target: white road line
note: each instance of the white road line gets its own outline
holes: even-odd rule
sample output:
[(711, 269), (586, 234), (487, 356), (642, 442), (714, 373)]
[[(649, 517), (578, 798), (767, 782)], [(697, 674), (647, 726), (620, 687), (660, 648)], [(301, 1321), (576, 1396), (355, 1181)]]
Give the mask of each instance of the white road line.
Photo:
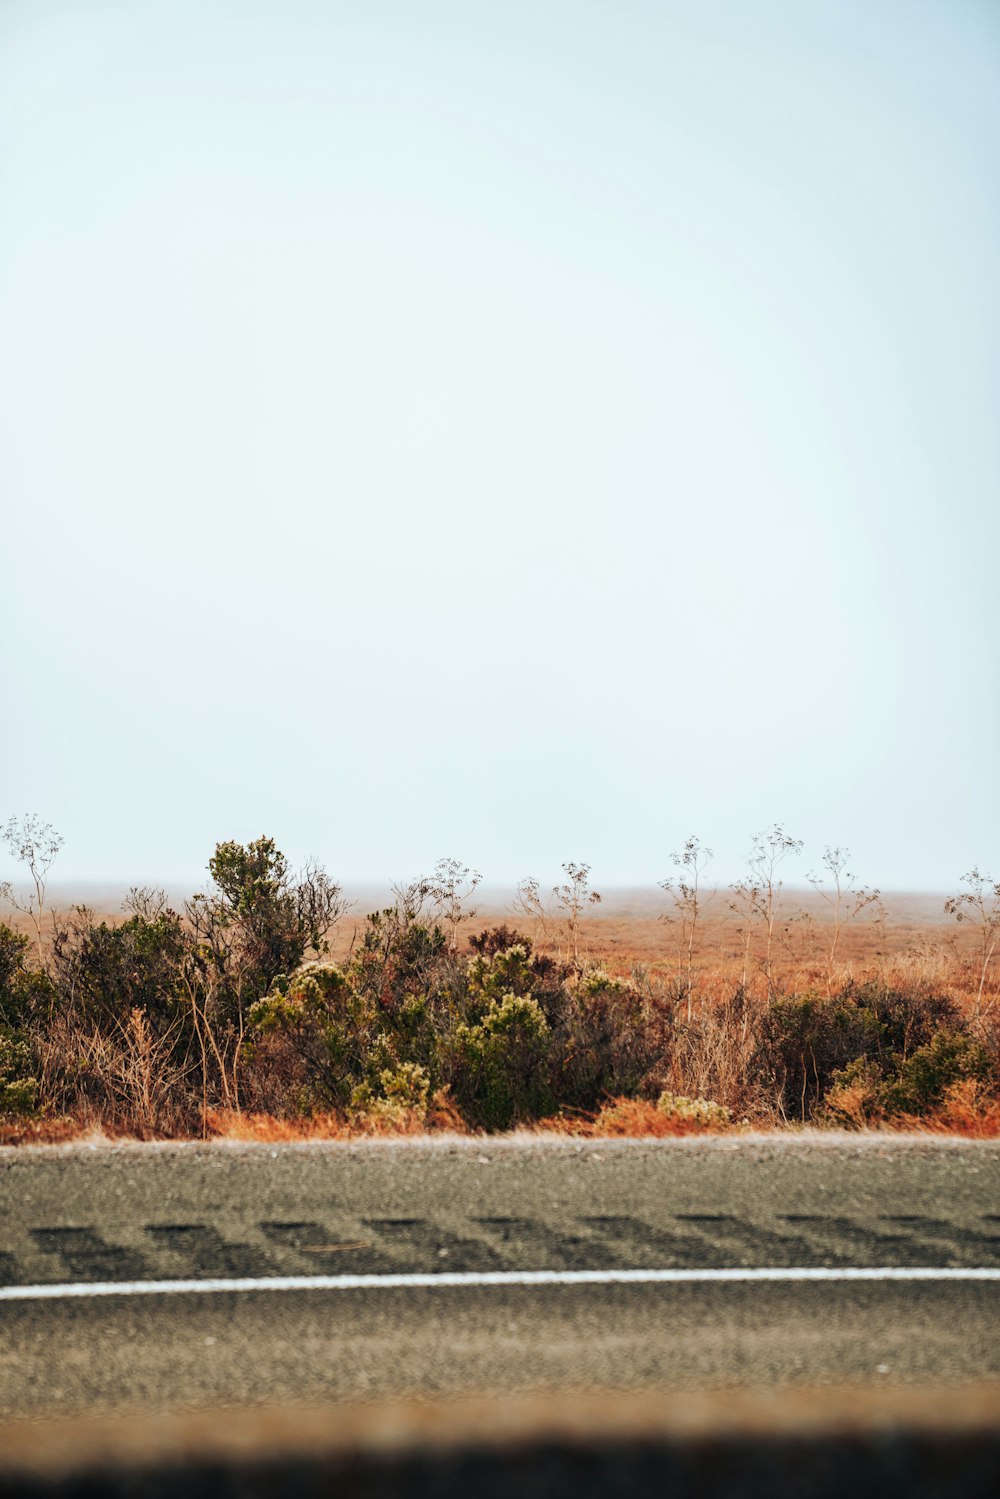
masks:
[(0, 1301), (37, 1300), (98, 1297), (289, 1291), (333, 1291), (526, 1286), (559, 1286), (637, 1284), (695, 1284), (789, 1282), (903, 1282), (1000, 1281), (1000, 1267), (941, 1268), (935, 1267), (769, 1267), (759, 1268), (655, 1269), (414, 1273), (371, 1275), (333, 1275), (42, 1284), (0, 1287)]

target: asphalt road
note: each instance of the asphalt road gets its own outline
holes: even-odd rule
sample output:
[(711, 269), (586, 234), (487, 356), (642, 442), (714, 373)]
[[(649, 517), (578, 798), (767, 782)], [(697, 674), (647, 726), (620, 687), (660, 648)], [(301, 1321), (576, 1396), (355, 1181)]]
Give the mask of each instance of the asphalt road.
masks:
[(473, 1141), (276, 1146), (210, 1145), (0, 1150), (0, 1415), (7, 1417), (225, 1405), (550, 1390), (747, 1388), (885, 1383), (936, 1387), (1000, 1379), (1000, 1279), (977, 1279), (968, 1272), (1000, 1271), (1000, 1146), (990, 1142), (788, 1138), (669, 1142)]

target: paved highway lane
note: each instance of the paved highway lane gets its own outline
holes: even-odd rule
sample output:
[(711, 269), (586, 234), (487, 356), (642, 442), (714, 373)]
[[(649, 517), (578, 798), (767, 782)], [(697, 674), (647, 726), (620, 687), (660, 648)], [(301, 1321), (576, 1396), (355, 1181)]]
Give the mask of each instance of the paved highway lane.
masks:
[(108, 1409), (541, 1389), (697, 1387), (862, 1382), (942, 1384), (1000, 1378), (1000, 1147), (992, 1143), (804, 1137), (676, 1142), (469, 1141), (253, 1146), (82, 1147), (0, 1152), (0, 1412), (8, 1416)]

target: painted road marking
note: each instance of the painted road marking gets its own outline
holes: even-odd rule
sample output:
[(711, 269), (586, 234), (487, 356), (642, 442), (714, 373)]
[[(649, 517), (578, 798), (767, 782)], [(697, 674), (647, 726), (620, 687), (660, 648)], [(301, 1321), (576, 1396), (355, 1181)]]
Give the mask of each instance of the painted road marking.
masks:
[(288, 1273), (315, 1278), (327, 1275), (373, 1278), (399, 1274), (484, 1274), (523, 1270), (572, 1273), (649, 1269), (678, 1271), (747, 1268), (950, 1268), (1000, 1266), (1000, 1220), (981, 1217), (968, 1225), (914, 1216), (857, 1220), (813, 1214), (786, 1215), (758, 1222), (721, 1214), (681, 1214), (656, 1225), (626, 1214), (577, 1217), (556, 1223), (520, 1216), (469, 1217), (445, 1226), (430, 1217), (356, 1218), (344, 1213), (320, 1220), (267, 1220), (215, 1227), (211, 1222), (148, 1223), (123, 1246), (107, 1240), (107, 1228), (84, 1224), (22, 1228), (6, 1223), (11, 1242), (0, 1228), (0, 1288), (81, 1282), (127, 1284), (140, 1281), (265, 1281)]
[(47, 1284), (0, 1287), (0, 1301), (61, 1299), (94, 1297), (291, 1291), (329, 1291), (641, 1284), (690, 1284), (784, 1282), (957, 1282), (1000, 1281), (1000, 1267), (839, 1267), (782, 1267), (754, 1268), (554, 1270), (418, 1273), (359, 1275), (283, 1276)]

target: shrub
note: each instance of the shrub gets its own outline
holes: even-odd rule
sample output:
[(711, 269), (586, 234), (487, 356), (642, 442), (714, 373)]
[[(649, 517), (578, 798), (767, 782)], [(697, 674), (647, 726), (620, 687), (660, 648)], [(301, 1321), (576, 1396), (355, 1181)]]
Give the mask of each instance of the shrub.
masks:
[(687, 1132), (685, 1128), (661, 1112), (651, 1100), (626, 1097), (609, 1100), (598, 1112), (589, 1131), (594, 1137), (631, 1138), (653, 1137), (660, 1138), (673, 1137)]
[(833, 1124), (861, 1127), (880, 1118), (882, 1113), (882, 1074), (877, 1066), (864, 1058), (859, 1058), (835, 1073), (819, 1114)]
[(499, 952), (505, 951), (514, 946), (522, 946), (529, 955), (533, 947), (531, 941), (517, 930), (504, 923), (486, 929), (477, 934), (472, 935), (468, 938), (470, 950), (488, 958)]
[(23, 971), (25, 954), (29, 945), (28, 938), (13, 931), (7, 924), (0, 922), (0, 1017), (6, 1016), (13, 1003), (12, 991), (17, 975)]
[(491, 1000), (510, 992), (536, 999), (550, 1025), (556, 1024), (563, 1013), (566, 997), (565, 985), (571, 970), (549, 957), (537, 954), (530, 939), (503, 924), (485, 931), (470, 939), (470, 946), (476, 954), (468, 962), (465, 972), (465, 996), (467, 1016), (481, 1017)]
[(209, 891), (195, 896), (186, 906), (187, 917), (197, 939), (206, 982), (212, 985), (224, 1016), (238, 1023), (250, 1005), (269, 992), (279, 975), (299, 968), (310, 946), (319, 957), (326, 951), (327, 934), (343, 910), (340, 891), (320, 865), (309, 863), (297, 883), (292, 879), (286, 859), (271, 838), (263, 837), (244, 845), (231, 840), (218, 844), (208, 866), (213, 881)]
[(378, 1074), (382, 1097), (389, 1102), (403, 1107), (425, 1111), (430, 1091), (430, 1079), (425, 1069), (417, 1064), (402, 1063), (394, 1068), (385, 1068)]
[(969, 1081), (985, 1085), (991, 1078), (992, 1066), (989, 1054), (980, 1043), (967, 1035), (941, 1030), (936, 1033), (930, 1042), (920, 1048), (900, 1066), (897, 1078), (882, 1090), (886, 1113), (924, 1114), (942, 1101), (947, 1091), (956, 1084)]
[(537, 1000), (509, 992), (499, 999), (493, 999), (479, 1023), (461, 1023), (456, 1027), (452, 1063), (452, 1086), (459, 1105), (468, 1122), (486, 1129), (505, 1129), (541, 1116), (553, 1107), (547, 1074), (552, 1031)]
[(51, 1013), (56, 993), (52, 980), (40, 969), (27, 967), (26, 960), (29, 943), (28, 938), (15, 932), (4, 923), (0, 923), (0, 1025), (22, 1030), (29, 1029), (42, 1017)]
[(310, 964), (290, 978), (279, 976), (270, 992), (251, 1006), (246, 1019), (251, 1039), (247, 1049), (248, 1082), (255, 1092), (255, 1101), (262, 1105), (294, 1112), (310, 1112), (319, 1107), (346, 1107), (355, 1088), (366, 1078), (373, 1041), (374, 1016), (343, 970), (335, 964)]
[(394, 1067), (383, 1068), (379, 1074), (377, 1089), (368, 1084), (361, 1084), (355, 1091), (351, 1101), (351, 1111), (355, 1122), (399, 1128), (423, 1126), (426, 1122), (430, 1092), (430, 1078), (425, 1068), (413, 1063), (402, 1063)]
[(87, 907), (76, 906), (68, 923), (57, 931), (53, 946), (53, 980), (60, 994), (62, 1005), (83, 1023), (107, 1024), (125, 1019), (133, 1009), (140, 1008), (159, 1031), (178, 1016), (181, 971), (191, 943), (178, 914), (166, 908), (151, 916), (137, 913), (114, 927), (105, 921), (96, 922)]
[(672, 1032), (666, 1065), (657, 1068), (657, 1081), (673, 1092), (684, 1096), (713, 1098), (740, 1116), (769, 1114), (773, 1107), (759, 1057), (761, 1010), (751, 1000), (741, 984), (728, 994), (703, 997), (694, 1009), (692, 1020), (678, 1023)]
[(1000, 1134), (1000, 1101), (990, 1089), (973, 1078), (951, 1084), (946, 1090), (940, 1103), (920, 1120), (920, 1126), (931, 1130), (982, 1138), (997, 1138)]
[(942, 1029), (906, 1059), (885, 1057), (882, 1064), (860, 1057), (835, 1074), (822, 1111), (831, 1121), (859, 1126), (898, 1116), (920, 1117), (930, 1113), (948, 1097), (952, 1090), (968, 1084), (985, 1096), (994, 1075), (992, 1060), (986, 1048), (967, 1034)]
[(598, 1137), (674, 1137), (727, 1129), (731, 1124), (730, 1111), (711, 1100), (682, 1098), (665, 1092), (657, 1104), (646, 1099), (622, 1098), (613, 1099), (602, 1107), (595, 1117), (589, 1133)]
[(857, 1087), (861, 1072), (847, 1070), (855, 1064), (868, 1063), (880, 1079), (896, 1078), (909, 1057), (927, 1045), (937, 1032), (959, 1025), (956, 1007), (945, 997), (929, 994), (905, 995), (870, 985), (849, 988), (830, 998), (811, 992), (777, 999), (764, 1016), (755, 1064), (773, 1089), (780, 1113), (805, 1119), (820, 1111), (831, 1088)]
[(430, 925), (419, 919), (418, 892), (403, 890), (395, 906), (369, 914), (358, 952), (351, 967), (352, 980), (361, 994), (389, 1015), (395, 1014), (415, 998), (426, 996), (449, 970), (450, 963), (446, 935), (439, 925)]
[(0, 1116), (18, 1116), (32, 1113), (36, 1106), (38, 1087), (37, 1080), (31, 1075), (32, 1069), (31, 1048), (27, 1041), (9, 1026), (0, 1025)]
[(732, 1121), (731, 1111), (726, 1107), (712, 1100), (703, 1098), (688, 1098), (664, 1090), (657, 1100), (657, 1109), (669, 1119), (688, 1124), (699, 1130), (721, 1129), (730, 1125)]
[(633, 981), (612, 976), (599, 967), (586, 972), (576, 986), (566, 992), (556, 1030), (557, 1053), (555, 1085), (561, 1101), (574, 1108), (595, 1109), (609, 1096), (633, 1096), (642, 1090), (669, 1050), (673, 1027), (668, 1006), (658, 1006), (652, 992)]

